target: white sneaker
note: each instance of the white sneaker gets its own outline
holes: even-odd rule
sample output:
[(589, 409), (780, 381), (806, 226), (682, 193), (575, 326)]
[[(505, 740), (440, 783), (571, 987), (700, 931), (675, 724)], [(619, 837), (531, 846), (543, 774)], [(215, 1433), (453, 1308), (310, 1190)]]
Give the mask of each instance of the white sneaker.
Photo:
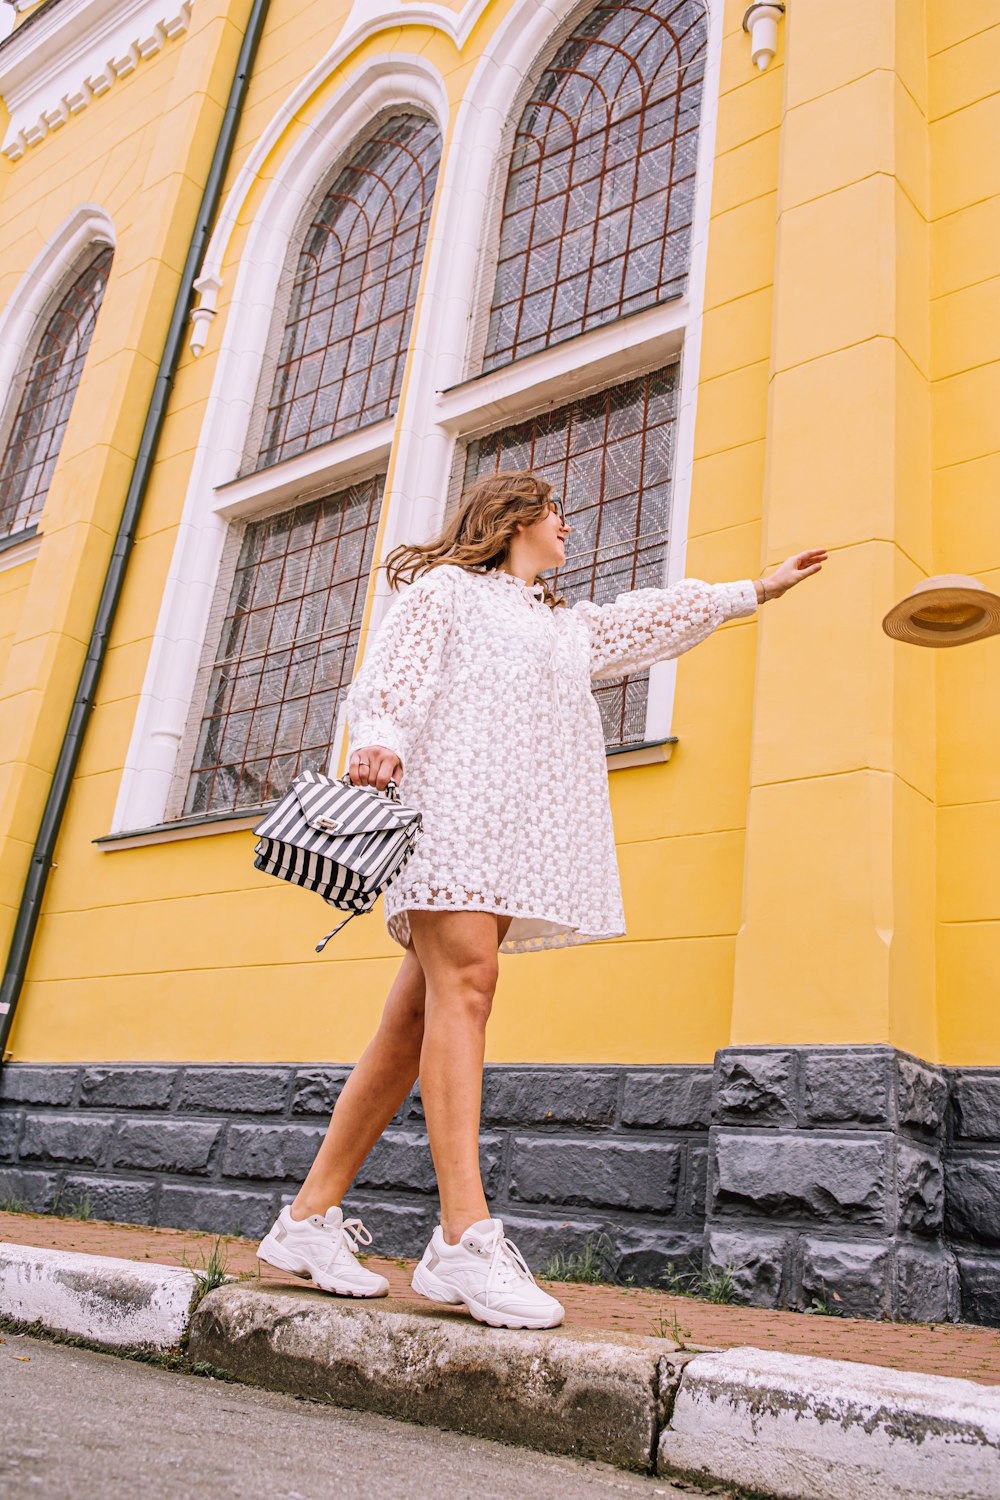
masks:
[(359, 1218), (344, 1220), (340, 1206), (331, 1206), (323, 1216), (316, 1214), (300, 1221), (292, 1218), (289, 1207), (285, 1205), (271, 1229), (260, 1243), (256, 1253), (259, 1259), (279, 1269), (312, 1281), (320, 1289), (343, 1296), (374, 1297), (386, 1295), (390, 1287), (386, 1278), (361, 1266), (354, 1255), (362, 1245), (371, 1245), (372, 1237)]
[(565, 1314), (561, 1304), (537, 1285), (520, 1252), (504, 1234), (500, 1218), (487, 1218), (466, 1229), (457, 1245), (447, 1244), (438, 1225), (412, 1278), (412, 1286), (419, 1294), (439, 1303), (464, 1304), (474, 1318), (493, 1327), (540, 1329), (561, 1324)]

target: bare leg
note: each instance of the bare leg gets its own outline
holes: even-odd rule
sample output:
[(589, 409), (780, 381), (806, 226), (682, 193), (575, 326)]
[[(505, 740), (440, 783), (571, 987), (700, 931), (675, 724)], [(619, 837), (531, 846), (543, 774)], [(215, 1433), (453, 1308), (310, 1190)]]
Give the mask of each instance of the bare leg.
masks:
[(338, 1205), (368, 1153), (406, 1097), (418, 1074), (423, 1029), (425, 986), (422, 968), (411, 945), (407, 950), (386, 1002), (377, 1032), (351, 1072), (337, 1100), (325, 1138), (291, 1209), (293, 1219), (304, 1219), (311, 1214), (324, 1214), (331, 1205)]
[(498, 974), (497, 950), (511, 919), (480, 912), (413, 912), (409, 913), (414, 946), (426, 979), (423, 1044), (420, 1059), (421, 1094), (440, 1194), (442, 1231), (448, 1243), (457, 1243), (467, 1226), (489, 1216), (479, 1168), (479, 1136), (485, 1032)]

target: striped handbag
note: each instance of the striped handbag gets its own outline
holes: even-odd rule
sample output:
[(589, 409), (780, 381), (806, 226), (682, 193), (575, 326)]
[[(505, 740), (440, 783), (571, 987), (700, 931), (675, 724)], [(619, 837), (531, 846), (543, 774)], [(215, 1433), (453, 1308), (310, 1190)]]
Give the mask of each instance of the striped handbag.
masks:
[(400, 804), (394, 781), (390, 781), (384, 793), (370, 787), (352, 785), (349, 774), (338, 780), (307, 770), (295, 778), (289, 791), (256, 827), (255, 868), (319, 893), (328, 903), (350, 914), (315, 947), (318, 954), (353, 916), (369, 911), (384, 888), (394, 879), (413, 851), (421, 826), (421, 813)]

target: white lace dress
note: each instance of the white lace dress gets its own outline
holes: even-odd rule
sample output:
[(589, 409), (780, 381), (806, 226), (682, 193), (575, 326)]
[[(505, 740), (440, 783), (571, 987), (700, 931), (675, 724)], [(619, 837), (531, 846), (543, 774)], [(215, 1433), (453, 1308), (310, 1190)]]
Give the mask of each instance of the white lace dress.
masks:
[(508, 953), (558, 947), (620, 936), (624, 923), (600, 715), (590, 689), (591, 681), (637, 671), (690, 649), (726, 620), (757, 610), (752, 581), (713, 584), (687, 578), (670, 587), (640, 589), (601, 606), (588, 602), (551, 610), (539, 597), (541, 591), (504, 572), (476, 573), (446, 564), (423, 574), (393, 602), (365, 655), (347, 699), (350, 749), (377, 744), (397, 752), (403, 765), (401, 799), (423, 814), (423, 834), (412, 857), (384, 896), (388, 933), (404, 947), (411, 940), (407, 910), (479, 910), (513, 917), (501, 950)]

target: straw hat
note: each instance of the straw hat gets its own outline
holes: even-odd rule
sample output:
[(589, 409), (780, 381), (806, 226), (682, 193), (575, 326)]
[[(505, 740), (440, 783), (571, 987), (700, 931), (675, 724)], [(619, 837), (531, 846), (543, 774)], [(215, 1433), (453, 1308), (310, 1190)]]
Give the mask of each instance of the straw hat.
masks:
[(909, 643), (931, 647), (946, 647), (964, 644), (1000, 633), (1000, 595), (992, 592), (976, 578), (968, 575), (951, 574), (933, 576), (921, 582), (885, 615), (882, 627), (889, 636)]

